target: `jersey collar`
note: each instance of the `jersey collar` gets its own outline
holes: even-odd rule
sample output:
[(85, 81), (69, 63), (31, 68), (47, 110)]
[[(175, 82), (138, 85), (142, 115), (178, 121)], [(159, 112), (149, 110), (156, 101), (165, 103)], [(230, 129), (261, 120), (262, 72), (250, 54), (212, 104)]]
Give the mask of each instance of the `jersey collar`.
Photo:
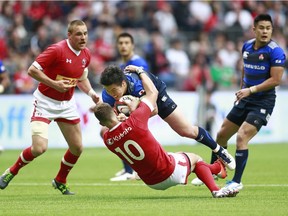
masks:
[(66, 39), (67, 44), (71, 51), (74, 52), (78, 57), (80, 55), (81, 51), (78, 51), (73, 48), (70, 44), (68, 39)]

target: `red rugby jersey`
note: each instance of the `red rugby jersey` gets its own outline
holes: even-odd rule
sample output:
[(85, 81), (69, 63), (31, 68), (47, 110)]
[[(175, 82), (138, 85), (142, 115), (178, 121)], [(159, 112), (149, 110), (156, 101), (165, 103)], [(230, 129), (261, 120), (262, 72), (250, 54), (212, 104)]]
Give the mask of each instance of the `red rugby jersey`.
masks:
[(129, 118), (124, 122), (120, 123), (116, 126), (108, 131), (104, 135), (104, 141), (109, 150), (111, 151), (132, 167), (146, 184), (153, 185), (161, 182), (168, 178), (173, 173), (175, 166), (175, 161), (173, 157), (169, 156), (152, 134), (148, 128), (148, 120), (150, 117), (151, 111), (148, 105), (143, 102), (141, 102), (138, 108), (132, 112)]
[(76, 54), (68, 45), (68, 40), (63, 40), (59, 42), (50, 46), (43, 52), (37, 57), (35, 61), (42, 67), (44, 73), (50, 78), (54, 80), (58, 80), (65, 79), (70, 81), (70, 85), (75, 87), (64, 93), (62, 93), (40, 82), (38, 88), (43, 95), (59, 101), (70, 100), (72, 97), (79, 78), (81, 77), (83, 73), (85, 68), (89, 66), (91, 56), (90, 51), (86, 48), (80, 51)]

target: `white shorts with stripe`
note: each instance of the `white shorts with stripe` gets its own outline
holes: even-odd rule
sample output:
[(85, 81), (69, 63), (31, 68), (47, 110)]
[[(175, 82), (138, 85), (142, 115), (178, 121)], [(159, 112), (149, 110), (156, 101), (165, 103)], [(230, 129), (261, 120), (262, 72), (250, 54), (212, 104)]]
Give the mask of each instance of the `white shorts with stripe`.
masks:
[(147, 185), (151, 188), (158, 190), (165, 190), (169, 188), (170, 187), (180, 184), (187, 184), (187, 179), (191, 171), (190, 163), (188, 157), (183, 153), (169, 153), (167, 154), (172, 155), (175, 160), (175, 167), (174, 171), (171, 175), (170, 177), (169, 177), (165, 180), (159, 183), (152, 185)]
[(67, 122), (65, 123), (75, 124), (80, 122), (80, 119), (76, 103), (74, 96), (68, 101), (58, 101), (50, 98), (44, 95), (37, 89), (34, 93), (34, 108), (32, 112), (31, 121), (40, 121), (45, 122), (49, 124), (52, 121)]

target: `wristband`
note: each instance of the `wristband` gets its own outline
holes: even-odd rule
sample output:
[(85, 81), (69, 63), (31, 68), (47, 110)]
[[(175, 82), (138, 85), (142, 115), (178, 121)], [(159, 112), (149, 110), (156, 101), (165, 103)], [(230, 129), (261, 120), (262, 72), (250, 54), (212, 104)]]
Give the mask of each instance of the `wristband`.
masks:
[(0, 84), (0, 94), (4, 92), (4, 86)]
[(250, 89), (251, 94), (257, 93), (257, 87), (256, 86), (252, 86), (248, 89)]
[(136, 69), (136, 73), (140, 76), (140, 74), (144, 73), (143, 67), (139, 67)]
[(97, 95), (95, 91), (91, 88), (87, 94), (88, 96), (92, 97), (93, 95)]

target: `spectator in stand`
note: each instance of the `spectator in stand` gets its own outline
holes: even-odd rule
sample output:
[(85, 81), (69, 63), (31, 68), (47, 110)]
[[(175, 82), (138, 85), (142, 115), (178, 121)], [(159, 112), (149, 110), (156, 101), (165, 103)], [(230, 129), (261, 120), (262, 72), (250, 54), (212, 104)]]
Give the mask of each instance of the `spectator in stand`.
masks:
[(186, 91), (197, 91), (200, 86), (203, 86), (205, 90), (210, 91), (212, 92), (214, 88), (214, 83), (211, 76), (208, 62), (208, 58), (204, 53), (200, 51), (200, 52), (196, 54), (194, 61), (189, 71), (189, 73), (183, 84), (183, 90)]
[(27, 71), (28, 65), (27, 66), (28, 61), (24, 58), (17, 64), (18, 68), (17, 69), (13, 75), (13, 81), (14, 93), (17, 94), (29, 94), (34, 92), (37, 87), (37, 83), (32, 77), (28, 75)]
[(38, 27), (37, 32), (34, 36), (33, 35), (30, 41), (30, 47), (32, 52), (34, 56), (37, 56), (49, 46), (52, 42), (51, 38), (47, 29), (46, 26), (42, 25)]
[(148, 45), (148, 47), (146, 53), (146, 59), (150, 67), (152, 73), (159, 77), (167, 86), (167, 87), (174, 88), (176, 84), (176, 78), (177, 80), (176, 74), (171, 72), (170, 68), (170, 64), (168, 60), (165, 55), (165, 40), (163, 36), (158, 32), (154, 32), (151, 36), (151, 40)]
[(224, 22), (227, 28), (228, 39), (231, 40), (237, 40), (243, 36), (244, 32), (248, 31), (251, 27), (253, 23), (253, 18), (250, 12), (244, 9), (242, 3), (239, 1), (232, 1), (230, 7), (231, 5), (231, 9), (226, 13), (224, 18)]
[(159, 30), (162, 35), (164, 35), (169, 38), (174, 37), (176, 37), (178, 33), (178, 28), (177, 23), (174, 16), (172, 12), (172, 8), (170, 4), (172, 4), (170, 2), (162, 1), (159, 4), (158, 10), (156, 11), (154, 15), (154, 19), (155, 19)]
[(240, 58), (240, 55), (238, 51), (234, 42), (230, 40), (228, 40), (223, 48), (219, 50), (218, 54), (217, 52), (218, 57), (222, 63), (222, 65), (226, 67), (231, 67), (234, 71), (237, 64), (237, 62)]
[(167, 49), (165, 54), (167, 59), (168, 59), (171, 71), (171, 72), (175, 74), (177, 84), (176, 89), (181, 90), (183, 85), (184, 80), (186, 79), (189, 73), (190, 67), (190, 60), (188, 55), (186, 51), (184, 50), (183, 43), (180, 38), (175, 38), (170, 40), (170, 47)]

